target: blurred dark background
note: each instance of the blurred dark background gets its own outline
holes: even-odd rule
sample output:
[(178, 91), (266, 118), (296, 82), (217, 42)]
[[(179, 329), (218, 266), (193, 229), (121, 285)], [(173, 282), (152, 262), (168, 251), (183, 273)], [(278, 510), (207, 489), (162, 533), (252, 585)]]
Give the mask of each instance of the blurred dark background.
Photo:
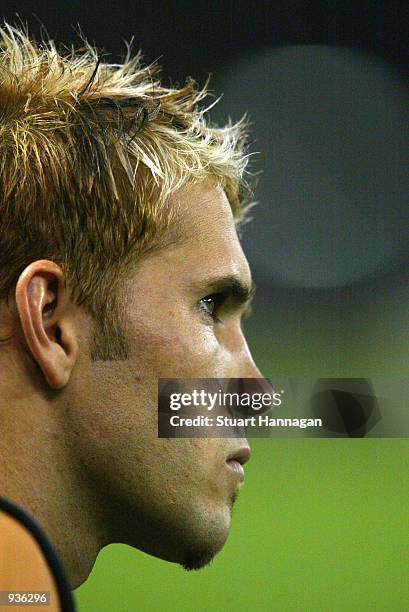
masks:
[(74, 30), (79, 22), (88, 39), (115, 55), (123, 52), (122, 39), (135, 38), (135, 46), (142, 48), (149, 62), (162, 55), (165, 71), (175, 79), (183, 80), (187, 74), (194, 74), (201, 80), (210, 72), (217, 72), (220, 65), (235, 59), (246, 53), (268, 46), (305, 44), (336, 45), (362, 50), (391, 62), (407, 75), (409, 63), (409, 42), (408, 35), (409, 3), (400, 1), (366, 1), (340, 0), (312, 2), (286, 0), (246, 2), (242, 0), (218, 1), (210, 0), (155, 2), (144, 0), (108, 2), (87, 1), (53, 2), (27, 0), (23, 2), (3, 2), (1, 12), (5, 19), (12, 21), (19, 15), (23, 22), (27, 22), (33, 32), (40, 33), (39, 21), (45, 25), (51, 37), (69, 43), (77, 40)]

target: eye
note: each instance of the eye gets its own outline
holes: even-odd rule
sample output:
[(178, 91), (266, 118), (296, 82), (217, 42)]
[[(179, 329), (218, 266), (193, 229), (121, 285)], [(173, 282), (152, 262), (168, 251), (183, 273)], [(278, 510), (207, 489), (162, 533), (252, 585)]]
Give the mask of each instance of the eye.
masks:
[(219, 310), (227, 298), (226, 294), (222, 293), (214, 293), (200, 299), (198, 303), (200, 308), (206, 315), (210, 316), (213, 320), (217, 322), (221, 322), (217, 315)]

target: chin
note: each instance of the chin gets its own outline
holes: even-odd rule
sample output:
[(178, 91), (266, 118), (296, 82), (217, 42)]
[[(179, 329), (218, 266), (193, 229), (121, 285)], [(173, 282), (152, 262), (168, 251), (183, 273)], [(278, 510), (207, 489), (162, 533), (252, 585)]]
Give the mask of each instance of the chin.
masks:
[(209, 550), (203, 549), (201, 550), (197, 549), (189, 552), (184, 559), (181, 564), (184, 569), (188, 571), (194, 570), (198, 570), (210, 564), (213, 559), (218, 551)]
[(128, 540), (126, 543), (147, 553), (168, 562), (179, 564), (186, 570), (198, 570), (208, 565), (223, 547), (227, 539), (229, 531), (229, 522), (219, 520), (222, 517), (217, 517), (217, 521), (214, 518), (210, 525), (203, 523), (196, 525), (196, 529), (191, 528), (188, 532), (185, 525), (180, 530), (174, 525), (174, 530), (171, 536), (165, 529), (161, 529), (161, 542), (145, 541), (142, 547), (140, 542)]
[(184, 548), (182, 558), (179, 562), (185, 570), (197, 570), (202, 568), (209, 564), (226, 543), (229, 533), (231, 518), (231, 506), (226, 506), (225, 508), (212, 515), (207, 514), (198, 524), (201, 528), (196, 531), (194, 538), (190, 537)]
[[(181, 565), (185, 570), (197, 570), (209, 564), (215, 556), (223, 547), (228, 537), (230, 528), (232, 507), (234, 498), (216, 508), (212, 508), (209, 503), (184, 507), (184, 511), (179, 515), (175, 511), (174, 507), (169, 507), (167, 512), (154, 519), (152, 514), (146, 515), (139, 523), (137, 532), (129, 531), (121, 534), (119, 541), (125, 543), (163, 560)], [(130, 520), (123, 520), (120, 525), (130, 527), (134, 522)]]
[(185, 549), (180, 565), (186, 570), (198, 570), (209, 564), (223, 547), (227, 539), (228, 532), (216, 541), (203, 542), (191, 545)]

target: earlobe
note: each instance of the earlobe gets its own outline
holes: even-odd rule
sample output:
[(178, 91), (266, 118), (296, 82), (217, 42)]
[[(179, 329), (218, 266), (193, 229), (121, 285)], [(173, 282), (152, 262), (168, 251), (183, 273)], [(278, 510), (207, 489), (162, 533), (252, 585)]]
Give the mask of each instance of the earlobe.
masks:
[(41, 369), (49, 386), (55, 389), (62, 389), (68, 382), (77, 357), (77, 341), (73, 322), (63, 281), (63, 274), (61, 268), (51, 261), (45, 260), (39, 260), (31, 264), (22, 272), (16, 286), (16, 304), (20, 320), (23, 338), (26, 346)]

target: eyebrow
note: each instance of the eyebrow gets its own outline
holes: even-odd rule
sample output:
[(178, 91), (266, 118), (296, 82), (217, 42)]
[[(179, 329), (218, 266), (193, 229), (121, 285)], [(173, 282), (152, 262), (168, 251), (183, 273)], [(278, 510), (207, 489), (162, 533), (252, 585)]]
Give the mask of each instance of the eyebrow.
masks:
[(250, 304), (255, 294), (256, 286), (252, 280), (250, 285), (242, 281), (239, 277), (232, 275), (226, 275), (228, 276), (216, 277), (211, 277), (202, 279), (194, 284), (194, 288), (198, 291), (203, 291), (209, 293), (222, 293), (224, 294), (238, 305), (246, 306), (243, 316), (249, 316), (251, 309)]

